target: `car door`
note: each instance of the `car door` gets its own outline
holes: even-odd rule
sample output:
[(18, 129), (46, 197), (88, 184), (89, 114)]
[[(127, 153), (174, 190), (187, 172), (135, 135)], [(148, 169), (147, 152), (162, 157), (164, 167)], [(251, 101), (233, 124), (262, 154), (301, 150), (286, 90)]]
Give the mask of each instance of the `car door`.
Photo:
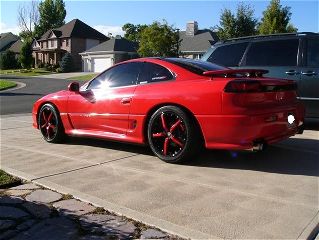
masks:
[(126, 134), (128, 127), (128, 119), (131, 101), (135, 91), (137, 78), (141, 69), (141, 63), (134, 62), (117, 65), (107, 70), (98, 76), (86, 85), (81, 88), (80, 92), (70, 95), (68, 102), (68, 113), (74, 128), (77, 129), (93, 131), (99, 131), (120, 134)]
[(314, 38), (309, 37), (306, 41), (304, 50), (305, 54), (304, 56), (305, 62), (304, 67), (301, 68), (301, 72), (300, 76), (301, 80), (299, 85), (301, 94), (300, 93), (300, 97), (306, 104), (306, 109), (307, 117), (314, 118), (319, 118), (319, 38)]
[(265, 40), (259, 41), (253, 41), (248, 48), (246, 53), (243, 59), (241, 64), (241, 68), (256, 68), (265, 69), (270, 72), (264, 76), (270, 77), (295, 80), (299, 82), (300, 76), (300, 69), (299, 65), (300, 60), (298, 54), (299, 50), (301, 47), (301, 41), (297, 38), (290, 38), (288, 39)]

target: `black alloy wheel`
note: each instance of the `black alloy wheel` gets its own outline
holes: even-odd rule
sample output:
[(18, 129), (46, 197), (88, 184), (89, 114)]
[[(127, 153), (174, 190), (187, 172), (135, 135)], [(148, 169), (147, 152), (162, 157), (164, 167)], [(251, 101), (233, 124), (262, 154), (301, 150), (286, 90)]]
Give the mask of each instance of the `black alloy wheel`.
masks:
[(39, 112), (38, 119), (38, 125), (43, 137), (47, 142), (56, 143), (62, 142), (65, 139), (65, 135), (63, 125), (58, 113), (54, 106), (50, 104), (44, 104), (41, 108)]
[(192, 119), (181, 108), (174, 106), (165, 106), (158, 109), (151, 117), (148, 124), (148, 141), (151, 148), (155, 155), (165, 162), (174, 163), (179, 163), (187, 160), (191, 160), (199, 148), (195, 145), (199, 145), (200, 141), (199, 135), (196, 131), (196, 125)]

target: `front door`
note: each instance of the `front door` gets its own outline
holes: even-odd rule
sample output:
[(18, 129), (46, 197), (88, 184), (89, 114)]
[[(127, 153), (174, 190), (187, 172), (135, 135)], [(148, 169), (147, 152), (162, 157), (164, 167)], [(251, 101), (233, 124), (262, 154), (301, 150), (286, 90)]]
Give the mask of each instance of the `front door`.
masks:
[(107, 70), (98, 76), (82, 88), (80, 92), (70, 95), (68, 103), (68, 113), (74, 128), (78, 130), (85, 130), (96, 131), (120, 134), (126, 134), (129, 122), (130, 105), (135, 92), (137, 78), (141, 68), (141, 63), (134, 62), (130, 63), (126, 63), (115, 66)]

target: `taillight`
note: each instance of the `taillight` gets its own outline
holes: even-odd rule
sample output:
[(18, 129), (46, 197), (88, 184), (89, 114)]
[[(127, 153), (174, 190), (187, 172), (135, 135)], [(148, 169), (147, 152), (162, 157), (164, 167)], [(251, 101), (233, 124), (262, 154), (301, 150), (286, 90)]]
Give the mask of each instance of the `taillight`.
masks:
[(234, 93), (244, 93), (261, 92), (262, 90), (262, 86), (260, 82), (256, 80), (232, 80), (234, 81), (230, 81), (226, 86), (224, 90), (225, 92)]

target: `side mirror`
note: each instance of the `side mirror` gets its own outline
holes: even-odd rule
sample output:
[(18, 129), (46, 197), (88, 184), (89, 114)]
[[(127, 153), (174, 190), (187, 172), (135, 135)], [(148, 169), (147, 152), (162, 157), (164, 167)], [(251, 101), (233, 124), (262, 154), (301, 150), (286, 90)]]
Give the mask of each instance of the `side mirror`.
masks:
[(68, 85), (68, 90), (72, 92), (76, 92), (75, 93), (79, 92), (79, 89), (80, 87), (78, 82), (73, 82)]

